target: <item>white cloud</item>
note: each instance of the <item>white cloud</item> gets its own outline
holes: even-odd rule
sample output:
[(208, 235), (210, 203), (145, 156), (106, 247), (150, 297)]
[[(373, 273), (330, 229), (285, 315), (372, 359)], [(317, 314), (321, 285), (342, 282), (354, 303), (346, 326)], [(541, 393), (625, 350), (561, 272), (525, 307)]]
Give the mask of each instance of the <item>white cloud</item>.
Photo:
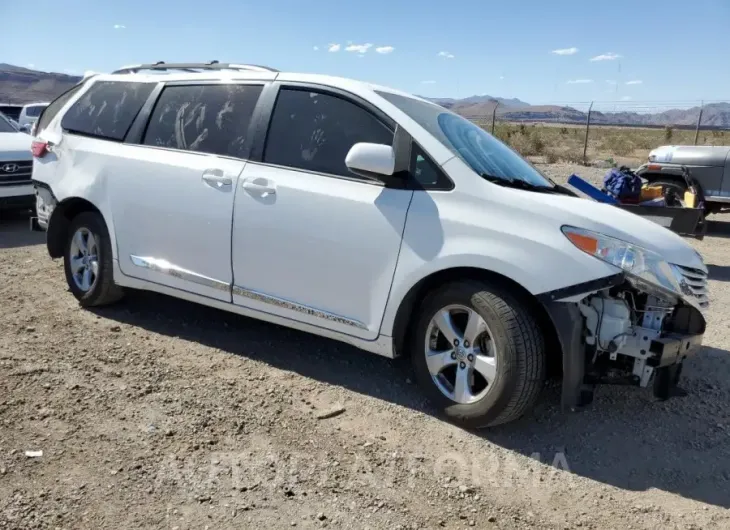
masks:
[(622, 56), (612, 52), (607, 52), (607, 53), (596, 56), (591, 58), (590, 61), (594, 62), (597, 61), (615, 60), (621, 57)]
[(505, 78), (505, 76), (500, 76), (499, 78), (500, 80), (504, 80)]
[(453, 59), (455, 56), (452, 54), (446, 51), (442, 51), (437, 54), (439, 57), (443, 57), (449, 59)]
[(434, 80), (423, 80), (425, 81), (421, 81), (421, 84), (427, 85), (432, 84), (436, 84), (436, 81)]
[(372, 44), (370, 43), (360, 45), (356, 44), (349, 44), (345, 49), (345, 51), (350, 52), (356, 52), (362, 54), (366, 53), (372, 46)]
[(27, 64), (27, 67), (30, 68), (34, 68), (35, 66), (35, 64), (34, 63), (31, 63)]
[(383, 46), (375, 48), (375, 51), (380, 54), (388, 54), (392, 53), (395, 49), (394, 47), (390, 46)]
[(631, 96), (623, 96), (621, 99), (621, 101), (630, 101), (632, 99)]
[(115, 30), (126, 29), (126, 26), (121, 24), (115, 24), (113, 27)]
[(626, 81), (626, 85), (638, 85), (643, 84), (643, 81), (641, 80), (632, 80), (627, 82)]
[(318, 51), (319, 50), (319, 46), (314, 46), (313, 49), (314, 51)]
[(616, 80), (606, 80), (606, 84), (607, 83), (611, 85), (615, 85), (618, 84)]
[(341, 47), (340, 44), (334, 43), (332, 43), (328, 45), (328, 51), (331, 52), (336, 52), (340, 51)]
[(568, 79), (567, 84), (589, 84), (595, 82), (591, 79), (576, 79), (574, 80), (569, 80)]
[(572, 48), (568, 48), (552, 50), (551, 53), (557, 55), (563, 55), (563, 56), (576, 54), (578, 52), (578, 48), (574, 47), (570, 47)]

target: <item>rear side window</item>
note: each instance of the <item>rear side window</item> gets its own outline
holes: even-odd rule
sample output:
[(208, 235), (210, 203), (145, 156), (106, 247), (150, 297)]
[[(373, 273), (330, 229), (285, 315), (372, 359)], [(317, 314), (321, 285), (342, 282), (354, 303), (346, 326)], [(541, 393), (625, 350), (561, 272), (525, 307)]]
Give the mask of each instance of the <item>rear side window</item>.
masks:
[(345, 157), (354, 143), (365, 142), (393, 145), (393, 132), (372, 114), (357, 104), (337, 96), (307, 90), (283, 89), (279, 93), (271, 121), (265, 148), (264, 162), (288, 167), (341, 176), (356, 177), (345, 165)]
[(147, 145), (245, 158), (244, 146), (254, 108), (263, 89), (262, 85), (229, 84), (225, 85), (168, 86), (162, 92), (149, 121), (143, 142)]
[(152, 83), (101, 81), (95, 83), (71, 106), (62, 119), (61, 124), (64, 129), (70, 132), (119, 141), (123, 139), (132, 123), (156, 84)]
[(83, 87), (83, 83), (73, 87), (62, 94), (52, 102), (42, 111), (37, 123), (36, 130), (36, 134), (40, 133), (43, 129), (45, 129), (48, 125), (69, 100), (74, 97), (79, 90)]

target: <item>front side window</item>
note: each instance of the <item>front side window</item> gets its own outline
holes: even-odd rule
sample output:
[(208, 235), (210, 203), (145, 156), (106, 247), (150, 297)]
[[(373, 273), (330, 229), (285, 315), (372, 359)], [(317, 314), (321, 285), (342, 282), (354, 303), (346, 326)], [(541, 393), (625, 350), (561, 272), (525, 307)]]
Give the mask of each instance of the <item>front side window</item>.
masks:
[(48, 105), (41, 113), (37, 123), (35, 134), (39, 134), (44, 129), (45, 129), (66, 103), (83, 87), (83, 84), (78, 84), (62, 94)]
[(123, 140), (129, 128), (154, 88), (155, 83), (105, 81), (100, 81), (94, 83), (69, 109), (63, 117), (61, 123), (62, 128), (69, 132), (118, 141)]
[(544, 187), (552, 187), (553, 183), (546, 178), (516, 152), (472, 122), (436, 104), (419, 100), (414, 98), (386, 92), (378, 91), (379, 95), (397, 107), (429, 132), (456, 156), (460, 158), (478, 174), (486, 178), (498, 178), (506, 181), (521, 180), (535, 186)]
[(345, 165), (346, 156), (353, 145), (362, 142), (393, 145), (393, 132), (372, 114), (357, 104), (337, 96), (315, 91), (283, 88), (279, 93), (271, 121), (265, 147), (263, 162), (304, 170), (341, 176), (356, 177)]
[(241, 158), (246, 157), (243, 149), (253, 112), (264, 86), (260, 85), (227, 84), (223, 85), (168, 86), (162, 92), (149, 121), (143, 142), (147, 145), (202, 152)]

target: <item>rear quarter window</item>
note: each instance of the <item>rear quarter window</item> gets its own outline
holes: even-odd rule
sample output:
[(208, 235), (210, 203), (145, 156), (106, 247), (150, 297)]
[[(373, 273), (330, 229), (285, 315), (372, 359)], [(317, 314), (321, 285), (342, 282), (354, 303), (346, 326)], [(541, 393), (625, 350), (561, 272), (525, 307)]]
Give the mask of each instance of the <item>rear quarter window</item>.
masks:
[(100, 81), (95, 83), (70, 107), (61, 120), (61, 125), (63, 129), (69, 132), (117, 141), (123, 140), (130, 126), (153, 90), (155, 83), (105, 81)]
[(59, 96), (46, 107), (41, 112), (37, 122), (35, 135), (37, 135), (48, 126), (48, 125), (66, 104), (69, 101), (73, 98), (84, 85), (79, 83)]

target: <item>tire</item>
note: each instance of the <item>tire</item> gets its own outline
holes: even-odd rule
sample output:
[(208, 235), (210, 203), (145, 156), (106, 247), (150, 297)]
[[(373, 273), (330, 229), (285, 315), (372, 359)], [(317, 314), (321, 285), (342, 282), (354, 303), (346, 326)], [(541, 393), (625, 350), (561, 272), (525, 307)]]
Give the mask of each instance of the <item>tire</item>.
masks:
[[(537, 321), (527, 306), (507, 290), (491, 283), (464, 281), (446, 285), (431, 293), (424, 302), (410, 341), (410, 352), (416, 379), (434, 404), (447, 418), (468, 428), (481, 428), (511, 422), (521, 417), (533, 407), (544, 385), (546, 377), (546, 356), (544, 338)], [(442, 351), (448, 352), (450, 345), (441, 329), (435, 322), (443, 322), (444, 307), (455, 330), (464, 330), (461, 336), (462, 349), (454, 347), (450, 362)], [(471, 321), (477, 314), (485, 325), (475, 344), (463, 345), (470, 333), (466, 323)], [(467, 393), (461, 391), (456, 379), (460, 374), (472, 382)], [(455, 363), (453, 369), (450, 365), (436, 376), (432, 373), (443, 363)], [(452, 387), (448, 388), (452, 370), (455, 374)], [(436, 357), (426, 355), (428, 351), (439, 351)], [(468, 354), (470, 346), (473, 350), (470, 358)], [(453, 392), (448, 397), (444, 390)], [(463, 308), (473, 311), (463, 313)], [(483, 378), (482, 373), (490, 375)]]
[[(123, 297), (123, 289), (113, 282), (113, 259), (111, 244), (106, 225), (101, 215), (95, 212), (82, 212), (72, 219), (70, 224), (64, 251), (64, 267), (66, 279), (70, 290), (83, 307), (91, 307), (107, 305), (115, 302)], [(86, 259), (83, 271), (89, 270), (88, 282), (84, 282), (84, 275), (75, 271), (74, 264), (83, 261), (85, 255)], [(87, 246), (87, 255), (82, 252), (82, 246), (75, 238), (80, 236)]]

